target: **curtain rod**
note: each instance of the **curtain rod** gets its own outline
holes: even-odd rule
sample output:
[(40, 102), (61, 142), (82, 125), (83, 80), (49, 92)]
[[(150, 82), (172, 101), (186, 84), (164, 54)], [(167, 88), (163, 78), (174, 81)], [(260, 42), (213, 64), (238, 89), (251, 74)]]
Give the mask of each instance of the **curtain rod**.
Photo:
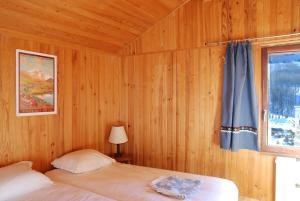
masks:
[(234, 42), (251, 41), (257, 41), (271, 39), (281, 38), (295, 36), (300, 36), (300, 32), (298, 33), (287, 34), (279, 35), (269, 36), (259, 37), (243, 39), (230, 40), (224, 41), (207, 42), (204, 44), (207, 46), (214, 46), (226, 44), (230, 42)]

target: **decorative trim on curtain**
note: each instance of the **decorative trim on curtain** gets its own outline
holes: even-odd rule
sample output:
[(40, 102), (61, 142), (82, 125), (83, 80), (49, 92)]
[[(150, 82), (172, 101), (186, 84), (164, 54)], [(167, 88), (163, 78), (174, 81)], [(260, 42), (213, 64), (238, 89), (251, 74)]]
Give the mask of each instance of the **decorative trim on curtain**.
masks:
[(258, 109), (253, 70), (252, 45), (248, 42), (241, 42), (237, 43), (229, 43), (227, 46), (225, 63), (224, 68), (223, 94), (222, 105), (222, 123), (220, 135), (221, 141), (220, 146), (224, 149), (228, 149), (233, 151), (237, 151), (240, 149), (259, 150), (258, 145)]

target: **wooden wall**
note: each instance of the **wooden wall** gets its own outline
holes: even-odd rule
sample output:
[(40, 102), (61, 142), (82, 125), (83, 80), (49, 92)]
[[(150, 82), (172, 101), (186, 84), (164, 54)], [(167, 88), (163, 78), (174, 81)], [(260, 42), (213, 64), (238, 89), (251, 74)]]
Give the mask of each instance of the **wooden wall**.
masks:
[[(274, 185), (275, 171), (274, 156), (250, 151), (242, 151), (234, 153), (219, 149), (219, 136), (223, 67), (225, 46), (206, 47), (207, 42), (300, 32), (300, 0), (192, 0), (162, 20), (124, 48), (122, 60), (116, 56), (104, 54), (102, 52), (81, 46), (55, 40), (48, 40), (5, 30), (0, 27), (0, 166), (19, 160), (34, 160), (36, 169), (44, 171), (50, 168), (49, 163), (53, 158), (71, 150), (86, 147), (96, 148), (105, 153), (110, 153), (113, 149), (107, 141), (110, 125), (124, 122), (128, 127), (129, 142), (125, 147), (128, 153), (133, 153), (136, 164), (222, 177), (233, 180), (238, 186), (241, 194), (264, 201), (274, 201)], [(15, 117), (15, 52), (16, 48), (58, 55), (59, 115), (32, 117)], [(261, 99), (260, 51), (262, 44), (257, 43), (254, 48), (255, 68), (255, 75), (259, 100)]]
[[(133, 154), (135, 164), (182, 171), (226, 178), (232, 180), (238, 185), (241, 195), (247, 196), (265, 201), (274, 201), (274, 184), (275, 174), (274, 169), (275, 165), (273, 156), (251, 151), (229, 152), (219, 148), (219, 133), (220, 127), (222, 88), (224, 47), (211, 47), (209, 48), (198, 48), (186, 50), (130, 56), (124, 57), (123, 64), (128, 75), (128, 110), (129, 152)], [(261, 96), (260, 83), (261, 74), (260, 69), (260, 47), (255, 46), (255, 72), (258, 95)]]
[[(126, 47), (123, 52), (123, 65), (127, 74), (125, 79), (128, 84), (128, 106), (129, 152), (133, 153), (135, 164), (183, 171), (215, 176), (231, 179), (238, 185), (241, 195), (258, 199), (262, 201), (275, 201), (275, 157), (267, 154), (250, 151), (230, 152), (219, 149), (219, 132), (221, 112), (221, 101), (223, 69), (225, 46), (208, 46), (208, 42), (276, 35), (281, 34), (295, 33), (300, 31), (300, 0), (192, 0), (162, 20)], [(268, 40), (268, 43), (262, 42), (255, 42), (254, 47), (255, 75), (258, 98), (261, 106), (261, 46), (285, 43), (290, 40), (288, 36), (283, 40)], [(293, 38), (293, 42), (300, 43), (299, 38)]]
[(174, 50), (200, 47), (204, 45), (208, 42), (235, 39), (293, 33), (300, 32), (300, 0), (191, 0), (186, 4), (175, 11), (148, 30), (126, 47), (123, 54), (136, 54), (170, 50)]
[[(110, 55), (94, 50), (79, 46), (75, 46), (71, 44), (59, 43), (50, 43), (27, 36), (16, 35), (8, 32), (0, 32), (0, 145), (0, 166), (21, 160), (30, 160), (34, 161), (34, 168), (43, 171), (50, 169), (50, 162), (56, 157), (66, 152), (76, 149), (88, 147), (97, 149), (105, 153), (111, 153), (111, 146), (107, 141), (108, 136), (111, 125), (119, 123), (123, 118), (122, 105), (121, 101), (123, 92), (121, 58), (117, 56)], [(46, 116), (16, 117), (15, 84), (15, 59), (16, 49), (21, 49), (57, 55), (58, 57), (58, 114)]]

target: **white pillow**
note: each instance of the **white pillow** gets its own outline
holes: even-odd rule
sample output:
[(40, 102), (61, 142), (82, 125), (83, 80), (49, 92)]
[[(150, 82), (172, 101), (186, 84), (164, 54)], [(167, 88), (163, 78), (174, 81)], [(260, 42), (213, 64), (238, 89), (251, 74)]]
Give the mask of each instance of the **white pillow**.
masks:
[(116, 161), (115, 160), (95, 150), (89, 149), (83, 149), (85, 150), (81, 150), (69, 153), (59, 158), (54, 160), (51, 164), (56, 168), (62, 169), (73, 173), (82, 173), (92, 171), (103, 167), (111, 164)]
[(54, 183), (49, 179), (49, 178), (42, 174), (33, 170), (29, 170), (22, 172), (10, 177), (9, 179), (5, 178), (5, 179), (0, 178), (0, 200), (3, 201), (15, 198), (24, 194), (29, 193), (34, 191), (48, 186)]
[(32, 162), (30, 161), (20, 161), (22, 162), (15, 163), (11, 165), (10, 165), (0, 168), (0, 179), (8, 178), (19, 173), (33, 169), (32, 168)]

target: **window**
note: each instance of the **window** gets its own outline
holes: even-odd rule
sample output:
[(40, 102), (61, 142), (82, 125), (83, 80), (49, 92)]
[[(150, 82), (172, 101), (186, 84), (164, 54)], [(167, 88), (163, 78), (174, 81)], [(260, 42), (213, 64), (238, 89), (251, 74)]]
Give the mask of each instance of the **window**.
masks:
[(263, 131), (261, 140), (262, 144), (262, 151), (296, 156), (300, 156), (300, 45), (292, 45), (288, 46), (280, 46), (263, 48), (262, 53), (263, 98)]

